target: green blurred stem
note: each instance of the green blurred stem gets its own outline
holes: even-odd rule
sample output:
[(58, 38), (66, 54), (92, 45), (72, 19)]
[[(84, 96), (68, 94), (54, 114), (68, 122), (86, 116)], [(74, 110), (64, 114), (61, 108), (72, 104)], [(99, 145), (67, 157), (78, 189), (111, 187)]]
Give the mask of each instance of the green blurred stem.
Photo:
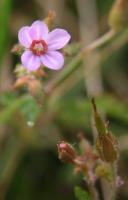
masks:
[[(3, 58), (7, 45), (8, 41), (9, 41), (7, 35), (8, 37), (8, 27), (9, 19), (11, 11), (12, 0), (1, 0), (0, 3), (0, 28), (1, 26), (0, 33), (0, 65), (2, 61), (2, 57)], [(1, 69), (1, 65), (0, 67)]]
[(95, 41), (86, 47), (79, 53), (78, 54), (75, 58), (73, 58), (71, 62), (66, 66), (65, 70), (64, 70), (60, 73), (58, 77), (48, 84), (46, 88), (45, 89), (45, 90), (47, 94), (51, 94), (54, 90), (55, 89), (67, 78), (80, 66), (81, 66), (84, 56), (88, 53), (89, 53), (94, 50), (100, 47), (111, 40), (115, 35), (115, 32), (112, 30), (109, 31), (109, 32), (104, 35), (100, 38)]
[(111, 194), (111, 200), (115, 200), (116, 198), (116, 193), (117, 189), (116, 185), (117, 171), (117, 162), (115, 162), (111, 164), (111, 168), (113, 173), (114, 178), (113, 179), (112, 187)]
[(83, 54), (83, 55), (87, 55), (85, 54), (96, 49), (100, 47), (111, 40), (115, 35), (117, 33), (113, 30), (111, 30), (109, 31), (105, 34), (99, 38), (97, 39), (93, 42), (87, 46), (86, 45), (85, 49), (82, 50)]
[(63, 81), (71, 75), (82, 63), (82, 56), (83, 55), (79, 54), (73, 59), (72, 60), (66, 67), (65, 70), (62, 71), (57, 78), (50, 82), (45, 89), (45, 90), (47, 94), (51, 94), (54, 90), (55, 89), (59, 86), (60, 86), (61, 83), (63, 83)]
[(21, 159), (21, 154), (22, 154), (24, 150), (24, 146), (22, 142), (23, 141), (19, 141), (13, 149), (13, 150), (10, 155), (10, 157), (9, 157), (6, 165), (2, 174), (0, 178), (0, 199), (3, 200), (4, 200), (10, 184), (12, 177), (15, 171), (18, 164), (20, 157)]
[(94, 183), (92, 183), (92, 180), (91, 182), (90, 177), (88, 173), (85, 173), (85, 178), (89, 192), (90, 195), (92, 200), (99, 200), (99, 195), (95, 187)]
[(99, 200), (97, 191), (94, 186), (93, 184), (89, 183), (88, 184), (89, 193), (91, 194), (92, 200)]

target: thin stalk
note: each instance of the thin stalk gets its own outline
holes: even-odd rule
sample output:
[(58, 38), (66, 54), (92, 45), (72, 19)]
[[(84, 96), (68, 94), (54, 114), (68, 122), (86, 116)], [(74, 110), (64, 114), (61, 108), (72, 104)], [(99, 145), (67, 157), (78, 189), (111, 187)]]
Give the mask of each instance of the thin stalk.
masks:
[(116, 32), (113, 30), (111, 30), (109, 31), (99, 38), (95, 40), (95, 41), (88, 45), (82, 50), (83, 54), (84, 55), (89, 52), (94, 50), (100, 47), (108, 42), (115, 36)]
[(21, 154), (23, 153), (24, 145), (23, 146), (22, 142), (18, 142), (18, 143), (15, 148), (14, 151), (13, 151), (11, 156), (9, 157), (7, 165), (5, 167), (1, 177), (0, 184), (0, 199), (3, 200), (4, 200), (11, 182), (13, 175), (18, 164), (20, 157), (21, 159)]
[[(80, 16), (80, 24), (81, 36), (82, 42), (86, 45), (85, 48), (83, 48), (82, 52), (84, 60), (83, 73), (84, 73), (85, 85), (88, 97), (89, 96), (94, 97), (102, 95), (104, 90), (102, 82), (100, 67), (100, 64), (101, 56), (98, 50), (98, 48), (105, 44), (112, 39), (115, 35), (115, 31), (111, 30), (98, 39), (96, 39), (99, 33), (98, 34), (97, 12), (96, 5), (96, 1), (94, 0), (89, 0), (85, 1), (81, 0), (77, 0), (78, 8), (78, 12)], [(95, 144), (95, 140), (97, 136), (97, 132), (95, 128), (93, 120), (93, 115), (90, 120), (91, 124), (94, 141), (94, 145)], [(110, 196), (108, 192), (108, 190), (102, 190), (103, 194), (105, 200), (105, 199), (107, 195), (108, 200), (110, 200)], [(96, 189), (94, 185), (90, 185), (90, 193), (95, 191)], [(93, 197), (92, 199), (97, 199), (97, 197), (95, 197), (95, 192), (94, 194), (92, 193)], [(103, 188), (104, 187), (104, 183), (101, 183)], [(84, 29), (83, 26), (82, 21), (84, 21)], [(87, 35), (87, 38), (84, 36)], [(85, 8), (83, 11), (83, 7)], [(88, 27), (92, 27), (91, 29)], [(109, 183), (108, 186), (110, 186)]]
[(48, 95), (52, 93), (54, 90), (55, 89), (62, 83), (63, 83), (63, 81), (71, 75), (82, 63), (82, 56), (83, 55), (79, 54), (66, 66), (65, 70), (62, 71), (57, 78), (50, 82), (45, 89), (45, 90)]
[(88, 184), (89, 193), (91, 194), (92, 200), (99, 200), (98, 194), (96, 189), (95, 188), (93, 184), (89, 183)]
[(81, 52), (77, 54), (75, 58), (73, 58), (71, 62), (68, 64), (67, 65), (65, 69), (61, 72), (60, 73), (55, 79), (50, 82), (49, 83), (45, 88), (46, 93), (49, 95), (62, 83), (63, 83), (64, 80), (70, 76), (70, 74), (72, 74), (77, 68), (81, 66), (83, 60), (85, 55), (100, 47), (111, 40), (114, 36), (115, 34), (113, 30), (110, 30), (110, 31), (90, 44), (86, 47), (81, 50)]

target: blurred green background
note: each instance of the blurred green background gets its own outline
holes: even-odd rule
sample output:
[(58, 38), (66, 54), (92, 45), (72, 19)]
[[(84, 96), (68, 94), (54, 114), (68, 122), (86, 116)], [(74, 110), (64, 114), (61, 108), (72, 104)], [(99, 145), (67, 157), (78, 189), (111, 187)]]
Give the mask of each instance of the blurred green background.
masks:
[[(93, 52), (84, 63), (80, 62), (78, 68), (65, 80), (63, 80), (59, 87), (54, 91), (52, 97), (41, 108), (37, 103), (28, 93), (25, 88), (21, 91), (13, 91), (12, 87), (16, 77), (14, 71), (16, 64), (20, 61), (19, 57), (10, 53), (12, 46), (18, 41), (17, 34), (20, 27), (31, 24), (34, 20), (46, 18), (49, 10), (55, 10), (56, 14), (55, 27), (59, 27), (67, 29), (72, 36), (71, 43), (72, 55), (67, 57), (65, 67), (69, 67), (71, 62), (80, 51), (80, 47), (87, 44), (96, 38), (109, 30), (108, 19), (109, 12), (114, 1), (110, 0), (105, 1), (101, 0), (94, 1), (78, 0), (1, 0), (0, 3), (0, 199), (15, 200), (66, 200), (75, 200), (74, 187), (77, 185), (84, 185), (81, 175), (74, 175), (72, 166), (60, 162), (57, 153), (57, 143), (61, 140), (65, 140), (73, 144), (78, 145), (77, 134), (82, 131), (88, 139), (92, 142), (92, 135), (90, 117), (91, 119), (91, 107), (89, 95), (96, 96), (96, 100), (99, 110), (106, 114), (107, 118), (110, 122), (111, 131), (119, 138), (121, 153), (118, 172), (124, 180), (124, 184), (118, 191), (117, 200), (128, 199), (128, 103), (128, 28), (122, 33), (108, 44), (96, 52)], [(61, 72), (48, 71), (48, 77), (43, 82), (44, 85), (57, 78)]]

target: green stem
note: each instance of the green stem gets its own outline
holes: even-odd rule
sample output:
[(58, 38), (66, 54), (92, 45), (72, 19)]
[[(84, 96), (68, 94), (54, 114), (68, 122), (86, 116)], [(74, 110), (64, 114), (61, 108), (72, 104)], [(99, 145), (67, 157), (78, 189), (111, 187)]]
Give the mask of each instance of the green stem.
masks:
[(66, 66), (65, 70), (62, 71), (57, 78), (50, 82), (45, 89), (45, 90), (47, 94), (51, 94), (53, 91), (55, 89), (67, 78), (82, 64), (82, 56), (83, 55), (79, 54)]
[(97, 39), (86, 47), (84, 47), (86, 48), (82, 50), (83, 54), (85, 54), (96, 49), (100, 47), (112, 39), (115, 35), (115, 31), (113, 30), (111, 30), (99, 38)]
[(110, 30), (109, 32), (104, 35), (100, 38), (95, 41), (86, 47), (74, 58), (72, 60), (66, 67), (59, 75), (58, 77), (49, 83), (45, 89), (45, 90), (48, 95), (52, 93), (54, 89), (55, 89), (67, 78), (79, 67), (81, 66), (83, 60), (83, 56), (84, 56), (88, 53), (96, 49), (109, 41), (114, 37), (115, 33), (113, 30)]
[(23, 141), (19, 141), (11, 153), (10, 158), (9, 156), (8, 161), (1, 176), (0, 181), (0, 199), (3, 200), (4, 200), (10, 184), (12, 177), (18, 164), (20, 157), (21, 159), (21, 154), (22, 154), (24, 150), (24, 146), (22, 142)]
[(98, 195), (98, 194), (95, 188), (92, 184), (88, 184), (88, 188), (92, 198), (92, 200), (99, 200)]

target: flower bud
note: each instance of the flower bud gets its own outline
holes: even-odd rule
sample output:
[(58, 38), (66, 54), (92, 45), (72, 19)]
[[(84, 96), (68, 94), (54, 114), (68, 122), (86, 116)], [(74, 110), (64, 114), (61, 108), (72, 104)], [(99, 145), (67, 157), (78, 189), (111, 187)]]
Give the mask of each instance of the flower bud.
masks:
[(47, 17), (43, 20), (47, 25), (49, 28), (50, 29), (53, 23), (56, 16), (56, 15), (55, 11), (50, 10)]
[(14, 89), (16, 89), (20, 88), (24, 86), (28, 83), (29, 79), (29, 76), (23, 76), (18, 78), (13, 86)]
[(116, 138), (110, 133), (105, 134), (107, 135), (99, 135), (97, 139), (96, 147), (100, 157), (103, 161), (112, 162), (116, 161), (118, 157), (118, 144)]
[(63, 141), (61, 142), (57, 145), (58, 147), (58, 149), (59, 159), (65, 162), (74, 163), (74, 159), (75, 159), (77, 155), (75, 150), (70, 144)]
[(24, 49), (24, 47), (20, 44), (16, 44), (12, 47), (11, 52), (12, 53), (14, 53), (19, 55), (23, 53)]
[(110, 27), (116, 31), (119, 31), (126, 27), (128, 24), (128, 0), (116, 0), (110, 13), (109, 18), (109, 23)]

